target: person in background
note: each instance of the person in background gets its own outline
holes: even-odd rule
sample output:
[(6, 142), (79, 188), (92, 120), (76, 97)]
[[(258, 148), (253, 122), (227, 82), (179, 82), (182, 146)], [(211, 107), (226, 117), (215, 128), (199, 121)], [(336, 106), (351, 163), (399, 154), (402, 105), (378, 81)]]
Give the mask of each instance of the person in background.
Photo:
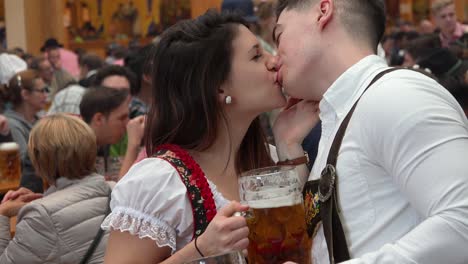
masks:
[(102, 68), (103, 64), (101, 58), (96, 55), (92, 54), (83, 54), (80, 58), (80, 81), (76, 84), (72, 84), (63, 89), (56, 94), (53, 99), (50, 107), (47, 114), (62, 113), (68, 113), (78, 115), (80, 115), (79, 105), (87, 87), (91, 86), (93, 84), (97, 74), (98, 70)]
[(78, 116), (80, 115), (80, 111), (79, 106), (83, 96), (86, 91), (86, 88), (80, 85), (76, 84), (71, 84), (66, 87), (56, 94), (53, 99), (47, 113), (49, 115), (59, 113), (66, 113)]
[(422, 19), (419, 24), (418, 32), (422, 35), (428, 35), (433, 34), (435, 30), (434, 25), (430, 20), (426, 19)]
[(125, 59), (125, 65), (128, 69), (134, 73), (135, 79), (135, 85), (130, 87), (132, 98), (130, 105), (130, 119), (141, 115), (145, 115), (148, 111), (148, 107), (151, 102), (151, 67), (150, 62), (152, 59), (153, 51), (155, 47), (155, 44), (150, 44), (128, 55)]
[(58, 92), (63, 89), (72, 81), (77, 80), (65, 70), (63, 69), (62, 65), (60, 50), (59, 48), (48, 48), (46, 54), (47, 52), (47, 58), (49, 61), (54, 71), (54, 75), (55, 85), (54, 83), (50, 86), (52, 95), (54, 95)]
[(80, 57), (79, 63), (80, 69), (80, 79), (78, 83), (81, 86), (86, 88), (91, 86), (94, 82), (94, 80), (99, 69), (100, 69), (104, 66), (104, 62), (103, 61), (100, 57), (95, 54), (85, 54)]
[[(137, 97), (131, 96), (129, 107), (130, 120), (127, 126), (127, 132), (121, 140), (112, 144), (109, 149), (109, 154), (112, 159), (116, 160), (120, 160), (120, 167), (119, 178), (123, 176), (135, 161), (141, 146), (143, 136), (144, 122), (144, 114), (146, 114), (146, 107), (142, 106)], [(141, 95), (148, 96), (148, 90), (142, 90), (148, 85), (149, 79), (143, 75), (148, 70), (143, 67), (144, 60), (141, 56), (151, 51), (149, 47), (141, 52), (140, 55), (129, 61), (131, 66), (135, 68), (140, 66), (140, 78), (135, 78), (135, 74), (128, 68), (116, 65), (107, 66), (98, 71), (95, 80), (95, 85), (118, 89), (122, 89), (126, 90), (130, 93), (135, 93), (139, 90)], [(140, 89), (136, 88), (138, 85), (137, 79), (143, 85)]]
[[(118, 179), (120, 168), (115, 172), (113, 166), (109, 161), (112, 157), (110, 154), (110, 145), (115, 144), (121, 140), (127, 131), (133, 136), (133, 125), (130, 125), (128, 104), (130, 100), (128, 89), (119, 89), (104, 87), (89, 88), (84, 95), (80, 104), (80, 110), (82, 118), (92, 128), (96, 135), (98, 147), (98, 155), (101, 159), (97, 162), (100, 164), (99, 171), (104, 174), (111, 175), (114, 179)], [(129, 139), (138, 138), (137, 143), (130, 140), (128, 145), (132, 147), (134, 144), (139, 146), (143, 135), (143, 128), (137, 130), (142, 135), (128, 137)], [(144, 119), (143, 115), (131, 123), (142, 126)]]
[(468, 61), (464, 61), (459, 59), (449, 50), (445, 48), (433, 48), (435, 49), (427, 50), (418, 62), (419, 67), (422, 69), (429, 69), (431, 73), (435, 76), (440, 84), (444, 87), (455, 97), (466, 113), (468, 113), (468, 83), (465, 78), (468, 72)]
[[(34, 193), (26, 188), (8, 192), (0, 205), (0, 263), (4, 264), (9, 263), (81, 263), (88, 254), (87, 263), (102, 263), (109, 233), (100, 231), (100, 225), (108, 210), (110, 195), (114, 183), (105, 181), (104, 177), (95, 173), (96, 143), (96, 138), (92, 130), (79, 118), (67, 115), (59, 114), (43, 118), (32, 130), (28, 150), (33, 165), (39, 176), (47, 182), (50, 186), (43, 195)], [(15, 235), (12, 239), (10, 232), (10, 218), (17, 216)], [(96, 247), (90, 250), (92, 243), (96, 240)]]
[(6, 53), (1, 53), (0, 56), (0, 85), (4, 86), (7, 85), (12, 77), (19, 72), (23, 71), (27, 69), (27, 65), (26, 62), (19, 57), (15, 55)]
[(41, 52), (45, 52), (47, 56), (49, 50), (57, 49), (59, 53), (60, 63), (61, 67), (75, 78), (79, 78), (79, 70), (78, 59), (77, 54), (70, 50), (63, 48), (63, 45), (58, 42), (56, 38), (50, 38), (46, 40), (41, 48)]
[(440, 40), (438, 36), (433, 34), (434, 35), (426, 35), (413, 40), (408, 44), (404, 51), (404, 60), (402, 66), (407, 67), (412, 67), (416, 64), (418, 64), (420, 60), (427, 56), (432, 50), (441, 48)]
[(18, 73), (11, 78), (7, 89), (3, 95), (5, 101), (10, 101), (13, 107), (3, 113), (8, 119), (11, 131), (14, 141), (18, 143), (20, 149), (22, 168), (22, 173), (20, 185), (28, 188), (36, 192), (43, 192), (43, 184), (40, 178), (36, 176), (34, 169), (31, 166), (27, 150), (27, 146), (30, 132), (35, 123), (40, 119), (36, 114), (45, 108), (48, 90), (45, 84), (36, 70), (27, 70)]
[(256, 13), (258, 17), (259, 32), (258, 33), (259, 40), (264, 50), (268, 52), (273, 55), (276, 55), (276, 47), (272, 37), (273, 29), (275, 25), (276, 17), (274, 10), (274, 4), (271, 2), (261, 2), (257, 7)]
[[(434, 20), (437, 27), (440, 31), (439, 35), (442, 47), (448, 47), (458, 41), (463, 41), (462, 37), (463, 38), (468, 38), (467, 34), (468, 32), (468, 25), (464, 25), (457, 21), (455, 9), (455, 4), (454, 0), (434, 0), (432, 2), (431, 9)], [(464, 43), (466, 49), (467, 43)]]
[(66, 87), (71, 84), (76, 83), (76, 80), (70, 75), (61, 70), (55, 71), (51, 63), (47, 58), (43, 56), (39, 56), (34, 59), (31, 64), (31, 69), (38, 71), (40, 75), (43, 80), (47, 85), (49, 89), (49, 93), (48, 102), (51, 102), (56, 92)]

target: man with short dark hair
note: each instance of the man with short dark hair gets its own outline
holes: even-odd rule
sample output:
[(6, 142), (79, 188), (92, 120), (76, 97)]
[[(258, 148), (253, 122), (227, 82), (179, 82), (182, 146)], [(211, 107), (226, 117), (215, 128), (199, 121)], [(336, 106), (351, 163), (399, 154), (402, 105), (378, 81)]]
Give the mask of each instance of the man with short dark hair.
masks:
[(127, 90), (120, 89), (114, 89), (106, 87), (98, 87), (94, 88), (90, 88), (84, 95), (80, 104), (80, 112), (83, 119), (86, 123), (88, 123), (95, 132), (98, 146), (103, 146), (116, 143), (124, 136), (129, 118), (128, 105), (129, 99)]
[[(110, 155), (116, 158), (118, 157), (122, 158), (121, 167), (119, 174), (120, 178), (125, 174), (137, 158), (144, 132), (144, 120), (146, 112), (134, 111), (133, 103), (136, 101), (132, 98), (130, 99), (129, 110), (130, 120), (127, 126), (127, 134), (118, 142), (110, 146)], [(116, 65), (110, 65), (99, 70), (94, 81), (96, 86), (98, 85), (116, 89), (122, 89), (127, 91), (130, 93), (135, 90), (137, 85), (136, 82), (135, 74), (128, 69), (124, 67)]]
[[(322, 131), (317, 158), (305, 188), (305, 203), (309, 233), (314, 238), (312, 252), (314, 264), (346, 262), (351, 264), (422, 263), (468, 263), (468, 164), (465, 159), (468, 154), (468, 124), (463, 111), (453, 97), (434, 80), (418, 72), (402, 69), (390, 71), (384, 59), (374, 54), (385, 29), (385, 10), (383, 0), (279, 0), (277, 24), (274, 31), (274, 38), (278, 46), (278, 58), (274, 62), (278, 71), (277, 79), (291, 97), (305, 100), (294, 106), (298, 112), (307, 101), (319, 102)], [(299, 142), (290, 142), (286, 145), (279, 145), (280, 160), (291, 160), (303, 155)], [(318, 225), (313, 220), (320, 220), (322, 224)]]
[(110, 153), (110, 145), (119, 142), (124, 136), (126, 132), (126, 128), (129, 121), (129, 115), (128, 104), (130, 99), (128, 90), (122, 89), (116, 89), (105, 87), (94, 87), (88, 89), (83, 96), (80, 105), (80, 110), (83, 120), (92, 128), (95, 133), (98, 147), (98, 157), (96, 161), (96, 168), (99, 173), (105, 176), (109, 180), (117, 180), (119, 170), (115, 167), (121, 162), (116, 162)]

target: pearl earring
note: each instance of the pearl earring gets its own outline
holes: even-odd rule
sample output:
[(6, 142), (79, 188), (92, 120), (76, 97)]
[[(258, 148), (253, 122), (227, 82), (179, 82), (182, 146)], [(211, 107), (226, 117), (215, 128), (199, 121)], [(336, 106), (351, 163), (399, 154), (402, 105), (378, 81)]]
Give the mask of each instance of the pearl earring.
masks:
[(228, 105), (232, 103), (232, 97), (230, 96), (226, 96), (225, 101), (226, 104)]

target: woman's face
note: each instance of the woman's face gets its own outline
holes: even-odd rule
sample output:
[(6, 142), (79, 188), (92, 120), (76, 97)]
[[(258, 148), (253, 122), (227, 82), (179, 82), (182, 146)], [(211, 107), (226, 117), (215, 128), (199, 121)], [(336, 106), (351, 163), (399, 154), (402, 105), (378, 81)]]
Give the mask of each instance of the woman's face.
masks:
[(38, 112), (44, 109), (46, 105), (47, 95), (47, 90), (46, 86), (44, 82), (41, 78), (38, 78), (33, 81), (34, 85), (32, 90), (27, 90), (23, 99), (24, 103), (28, 104), (34, 109)]
[(281, 86), (276, 82), (276, 71), (267, 67), (268, 61), (272, 59), (270, 54), (264, 52), (256, 37), (244, 26), (238, 26), (236, 36), (232, 42), (233, 52), (231, 70), (229, 77), (227, 81), (222, 88), (225, 94), (232, 97), (232, 103), (227, 107), (243, 116), (256, 116), (264, 112), (285, 106), (286, 100), (282, 92)]

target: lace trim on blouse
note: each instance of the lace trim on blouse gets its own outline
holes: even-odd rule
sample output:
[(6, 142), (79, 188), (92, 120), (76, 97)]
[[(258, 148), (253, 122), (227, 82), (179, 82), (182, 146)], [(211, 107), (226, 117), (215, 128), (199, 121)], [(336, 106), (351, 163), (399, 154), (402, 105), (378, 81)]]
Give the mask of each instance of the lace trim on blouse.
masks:
[(101, 228), (105, 230), (119, 230), (122, 232), (126, 231), (133, 235), (138, 235), (139, 238), (142, 239), (147, 237), (155, 241), (158, 247), (163, 247), (167, 246), (171, 248), (173, 254), (176, 250), (176, 232), (164, 221), (130, 208), (120, 207), (115, 207), (111, 213), (107, 216), (101, 225)]

